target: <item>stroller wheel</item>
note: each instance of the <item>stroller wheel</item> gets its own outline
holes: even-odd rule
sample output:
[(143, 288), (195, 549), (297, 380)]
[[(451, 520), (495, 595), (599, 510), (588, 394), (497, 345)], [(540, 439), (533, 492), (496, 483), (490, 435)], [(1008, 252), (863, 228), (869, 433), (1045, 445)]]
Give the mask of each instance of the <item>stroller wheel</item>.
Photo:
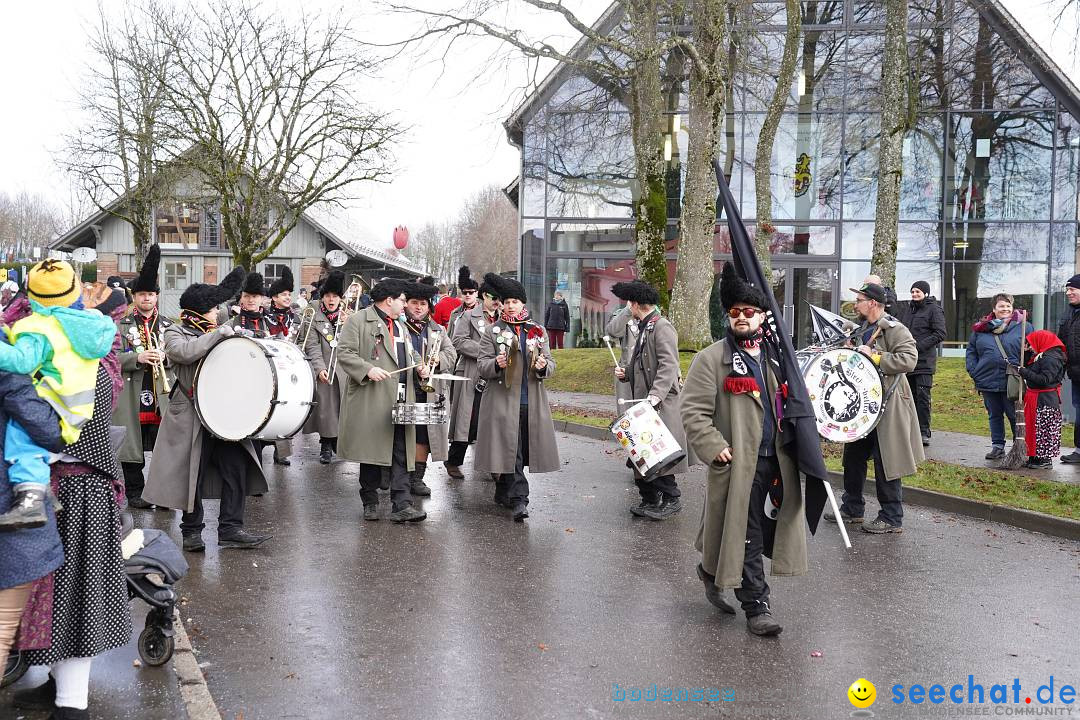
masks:
[(9, 652), (4, 669), (3, 675), (0, 679), (0, 688), (6, 687), (17, 682), (28, 671), (29, 665), (24, 655), (15, 649)]
[(174, 650), (174, 638), (166, 636), (158, 629), (154, 627), (146, 627), (140, 634), (138, 641), (138, 652), (142, 661), (150, 666), (160, 666), (164, 664), (172, 657)]

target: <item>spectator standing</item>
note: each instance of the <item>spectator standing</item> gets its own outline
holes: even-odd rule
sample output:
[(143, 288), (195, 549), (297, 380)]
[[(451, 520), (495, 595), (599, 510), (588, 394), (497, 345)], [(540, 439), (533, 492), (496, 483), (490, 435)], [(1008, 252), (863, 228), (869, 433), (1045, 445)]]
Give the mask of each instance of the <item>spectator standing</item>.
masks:
[(570, 329), (570, 315), (568, 306), (560, 291), (555, 291), (552, 300), (548, 305), (545, 312), (544, 324), (550, 340), (551, 349), (562, 349), (564, 345), (564, 333)]
[[(1080, 274), (1076, 274), (1066, 283), (1065, 290), (1068, 306), (1058, 326), (1057, 335), (1064, 345), (1067, 359), (1066, 366), (1067, 375), (1072, 382), (1071, 404), (1074, 408), (1075, 417), (1080, 418)], [(1061, 462), (1067, 464), (1080, 464), (1080, 423), (1074, 426), (1073, 443), (1076, 450), (1069, 454), (1061, 457)]]
[(1024, 399), (1025, 437), (1028, 459), (1024, 466), (1033, 469), (1045, 469), (1053, 467), (1051, 458), (1060, 454), (1062, 421), (1060, 387), (1065, 374), (1066, 358), (1065, 347), (1056, 335), (1046, 330), (1038, 330), (1027, 335), (1026, 366), (1017, 370), (1027, 384)]
[(1008, 366), (1017, 366), (1023, 337), (1024, 311), (1014, 309), (1012, 295), (1000, 293), (993, 297), (993, 311), (973, 325), (966, 351), (966, 368), (975, 385), (976, 390), (981, 394), (988, 414), (992, 446), (991, 450), (985, 457), (989, 460), (996, 460), (1004, 457), (1005, 433), (1003, 416), (1008, 418), (1015, 440), (1016, 432), (1015, 403), (1007, 396)]
[(915, 369), (908, 373), (908, 380), (913, 392), (923, 445), (928, 447), (931, 436), (931, 392), (937, 364), (938, 348), (946, 336), (944, 311), (936, 299), (930, 296), (930, 285), (925, 281), (920, 280), (911, 285), (911, 302), (899, 305), (900, 319), (908, 328), (915, 340), (919, 356)]

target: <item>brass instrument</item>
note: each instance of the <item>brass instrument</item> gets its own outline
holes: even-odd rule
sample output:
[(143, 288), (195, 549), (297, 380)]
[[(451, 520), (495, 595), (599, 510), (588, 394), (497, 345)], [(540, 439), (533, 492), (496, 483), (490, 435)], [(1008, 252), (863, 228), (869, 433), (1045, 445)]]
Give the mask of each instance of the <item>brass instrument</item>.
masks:
[[(164, 364), (163, 360), (151, 364), (155, 391), (155, 395), (157, 395), (157, 385), (161, 385), (162, 393), (167, 396), (170, 393), (171, 387)], [(143, 341), (144, 347), (148, 350), (160, 351), (160, 341), (156, 332), (148, 332), (146, 324), (136, 317), (136, 322), (140, 336)]]
[(301, 348), (305, 347), (312, 328), (314, 324), (315, 308), (313, 304), (309, 304), (303, 310), (300, 316), (293, 339), (294, 344)]
[(439, 354), (445, 333), (440, 331), (434, 331), (430, 333), (427, 356), (424, 360), (424, 364), (427, 370), (427, 378), (420, 380), (419, 389), (426, 393), (435, 393), (435, 388), (431, 378), (439, 361)]
[(349, 316), (360, 310), (360, 303), (364, 290), (364, 281), (359, 275), (353, 274), (353, 279), (342, 298), (337, 321), (334, 328), (334, 341), (331, 352), (331, 356), (327, 365), (328, 384), (332, 384), (336, 375), (337, 353), (340, 331), (342, 326)]

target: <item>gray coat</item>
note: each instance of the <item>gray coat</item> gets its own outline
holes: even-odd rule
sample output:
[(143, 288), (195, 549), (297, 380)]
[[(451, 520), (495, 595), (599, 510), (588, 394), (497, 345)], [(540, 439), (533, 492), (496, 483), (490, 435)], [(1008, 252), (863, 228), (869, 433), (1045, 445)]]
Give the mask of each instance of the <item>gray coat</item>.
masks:
[[(398, 370), (396, 343), (392, 343), (387, 325), (372, 305), (348, 317), (343, 327), (338, 348), (338, 375), (345, 384), (342, 400), (337, 451), (344, 460), (388, 467), (392, 464), (394, 433), (391, 412), (397, 399), (398, 383), (406, 383), (406, 402), (415, 403), (415, 387), (418, 377), (415, 370), (406, 371), (379, 382), (368, 379), (367, 375), (372, 367), (379, 367), (389, 372)], [(407, 425), (405, 431), (407, 469), (415, 468), (415, 426)], [(395, 321), (395, 337), (405, 343), (410, 365), (420, 360), (408, 343), (408, 332), (400, 321)]]
[[(636, 340), (636, 323), (631, 316), (628, 307), (624, 307), (614, 313), (605, 326), (605, 334), (618, 343), (612, 341), (613, 349), (616, 343), (621, 351), (618, 355), (620, 365), (625, 368), (629, 363), (632, 349)], [(618, 400), (632, 399), (628, 384), (620, 382), (616, 378), (615, 383), (616, 412), (617, 416), (625, 412), (626, 406), (618, 403)]]
[[(144, 463), (144, 451), (151, 448), (143, 448), (141, 426), (139, 418), (140, 398), (146, 373), (151, 371), (150, 366), (138, 363), (137, 358), (139, 353), (132, 341), (131, 331), (137, 327), (134, 317), (137, 311), (132, 310), (132, 314), (126, 315), (117, 322), (118, 332), (121, 338), (121, 348), (118, 354), (124, 384), (112, 416), (112, 424), (123, 427), (127, 430), (124, 441), (118, 453), (118, 460), (123, 463)], [(168, 397), (160, 394), (157, 399), (160, 413), (163, 418), (167, 412)], [(171, 321), (159, 316), (159, 330), (163, 332), (172, 325)], [(175, 375), (171, 368), (166, 368), (170, 384), (175, 382)]]
[(311, 328), (307, 335), (303, 350), (306, 358), (311, 365), (315, 381), (315, 398), (316, 402), (302, 430), (304, 434), (317, 433), (323, 438), (334, 438), (338, 436), (342, 389), (341, 370), (339, 366), (332, 384), (325, 384), (318, 379), (319, 373), (328, 369), (333, 349), (331, 344), (334, 333), (334, 326), (327, 319), (321, 308), (316, 307)]
[[(164, 413), (142, 497), (149, 503), (190, 512), (193, 508), (203, 451), (203, 443), (208, 434), (197, 413), (190, 395), (200, 360), (216, 345), (226, 337), (220, 329), (204, 334), (175, 323), (165, 331), (163, 348), (177, 375), (166, 413)], [(247, 494), (254, 495), (269, 492), (259, 457), (251, 440), (242, 440), (241, 444), (252, 461), (247, 464)], [(207, 464), (201, 487), (201, 496), (205, 499), (220, 499), (222, 481), (213, 464)]]
[(874, 350), (881, 355), (878, 367), (883, 376), (883, 391), (887, 395), (895, 384), (896, 388), (885, 402), (882, 416), (876, 428), (883, 465), (887, 478), (891, 480), (915, 474), (918, 463), (924, 461), (924, 455), (919, 424), (912, 394), (906, 375), (914, 369), (919, 357), (916, 342), (907, 327), (894, 318), (884, 315), (876, 324), (882, 331), (874, 343)]
[(451, 420), (449, 430), (450, 440), (454, 442), (468, 442), (470, 425), (475, 397), (476, 382), (480, 379), (478, 360), (481, 339), (485, 330), (490, 330), (492, 322), (484, 316), (482, 306), (479, 302), (473, 309), (459, 315), (457, 320), (450, 324), (451, 338), (457, 354), (455, 374), (468, 377), (470, 381), (454, 383), (452, 390)]
[[(478, 361), (480, 376), (490, 381), (483, 395), (479, 417), (474, 466), (478, 471), (499, 474), (515, 472), (519, 438), (521, 390), (520, 349), (515, 343), (512, 352), (516, 353), (515, 364), (504, 370), (495, 363), (498, 350), (494, 332), (507, 329), (507, 324), (500, 320), (492, 326), (487, 326), (481, 340)], [(549, 404), (543, 380), (552, 376), (555, 369), (545, 331), (541, 351), (547, 362), (545, 369), (539, 372), (530, 366), (527, 372), (528, 394), (528, 438), (529, 470), (534, 473), (556, 472), (561, 468)], [(543, 330), (540, 326), (530, 322), (527, 327)]]
[[(762, 435), (764, 411), (761, 394), (732, 394), (722, 388), (732, 369), (731, 347), (726, 341), (718, 341), (697, 354), (690, 367), (682, 396), (682, 416), (687, 438), (696, 455), (707, 463), (708, 471), (703, 512), (696, 545), (702, 556), (702, 567), (715, 577), (715, 584), (722, 589), (741, 587), (746, 537), (747, 513)], [(772, 555), (771, 574), (778, 576), (802, 575), (808, 571), (803, 497), (796, 462), (786, 452), (777, 435), (775, 443), (783, 484), (783, 499), (779, 512)], [(768, 371), (766, 398), (774, 397), (777, 385), (772, 367)], [(730, 446), (733, 460), (725, 465), (714, 461), (717, 455)]]
[[(632, 364), (628, 361), (626, 379), (618, 383), (631, 390), (631, 399), (643, 399), (651, 395), (661, 398), (661, 402), (655, 409), (680, 446), (690, 455), (682, 422), (680, 393), (681, 375), (679, 361), (677, 332), (670, 322), (654, 311), (654, 319), (645, 328), (640, 352)], [(678, 464), (671, 472), (677, 474), (688, 472), (688, 459)], [(621, 405), (621, 413), (626, 411), (628, 405)], [(630, 319), (636, 325), (638, 321)]]
[[(456, 363), (457, 355), (446, 329), (429, 319), (427, 328), (429, 348), (435, 333), (443, 334), (439, 352), (439, 361), (435, 373), (452, 373)], [(430, 461), (445, 461), (448, 456), (449, 445), (448, 436), (448, 423), (427, 425), (430, 457)], [(427, 402), (436, 402), (440, 394), (446, 403), (450, 402), (451, 385), (469, 385), (462, 381), (454, 382), (443, 380), (437, 380), (434, 384), (436, 393), (427, 395)]]

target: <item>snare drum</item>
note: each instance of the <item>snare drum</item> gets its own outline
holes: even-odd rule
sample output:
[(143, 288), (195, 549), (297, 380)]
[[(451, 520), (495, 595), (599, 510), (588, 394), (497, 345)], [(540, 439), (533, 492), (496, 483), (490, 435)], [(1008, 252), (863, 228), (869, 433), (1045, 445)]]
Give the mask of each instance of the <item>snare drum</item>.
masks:
[(616, 439), (629, 454), (630, 463), (636, 472), (644, 478), (660, 476), (676, 466), (685, 458), (686, 454), (650, 403), (643, 401), (633, 405), (610, 425), (610, 430)]
[(449, 411), (444, 403), (396, 403), (392, 409), (392, 423), (396, 425), (422, 425), (445, 424), (449, 423)]
[(215, 345), (198, 365), (194, 381), (193, 396), (196, 411), (204, 426), (215, 436), (223, 440), (236, 441), (245, 439), (274, 440), (291, 437), (301, 430), (312, 408), (314, 377), (309, 363), (296, 345), (283, 340), (241, 337), (229, 337)]
[(865, 437), (875, 428), (883, 413), (883, 384), (881, 374), (870, 358), (853, 349), (835, 349), (817, 353), (800, 353), (800, 365), (812, 405), (815, 411), (817, 428), (821, 437), (832, 442), (849, 443)]

